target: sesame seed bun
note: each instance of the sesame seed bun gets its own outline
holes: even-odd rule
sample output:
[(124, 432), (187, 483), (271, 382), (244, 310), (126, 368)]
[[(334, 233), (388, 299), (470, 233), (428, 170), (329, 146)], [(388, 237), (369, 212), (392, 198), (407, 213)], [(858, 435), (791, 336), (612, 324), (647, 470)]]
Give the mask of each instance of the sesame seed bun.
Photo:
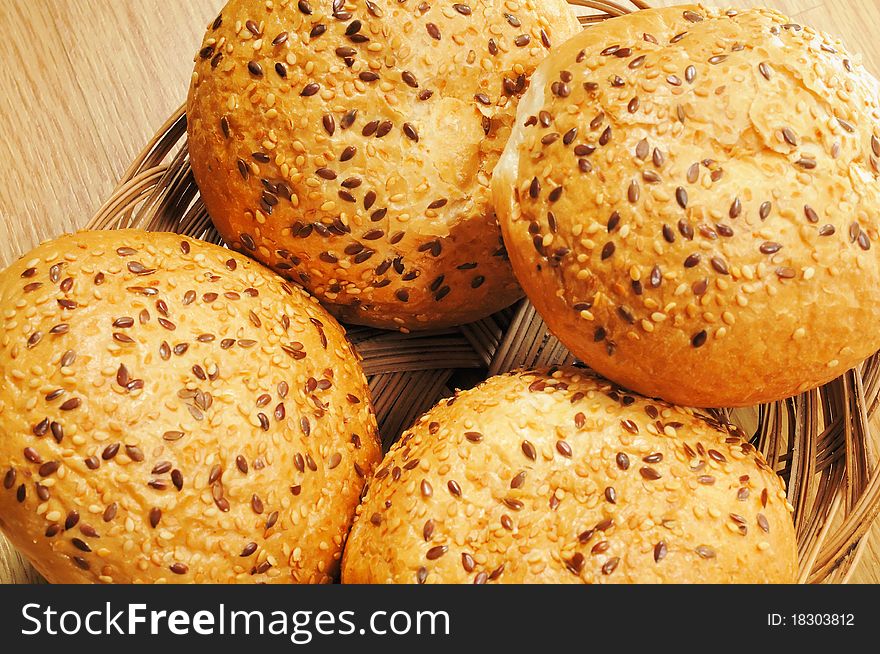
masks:
[(700, 406), (740, 406), (784, 398), (828, 382), (880, 349), (880, 264), (877, 245), (880, 208), (880, 85), (839, 42), (768, 9), (724, 12), (696, 5), (638, 12), (589, 29), (553, 51), (538, 71), (520, 106), (515, 128), (494, 177), (494, 199), (511, 260), (522, 286), (554, 334), (592, 368), (630, 389), (681, 404)]
[(326, 582), (333, 578), (364, 480), (381, 456), (365, 378), (341, 327), (313, 299), (253, 261), (216, 246), (172, 234), (127, 230), (77, 233), (45, 243), (0, 273), (0, 309), (3, 318), (0, 345), (0, 372), (5, 380), (0, 402), (0, 528), (49, 581), (63, 583), (113, 582), (240, 583)]
[(522, 296), (510, 266), (490, 202), (490, 176), (512, 126), (516, 102), (551, 43), (560, 43), (581, 29), (566, 0), (483, 0), (438, 4), (386, 0), (335, 2), (231, 0), (209, 27), (196, 61), (187, 107), (190, 158), (203, 200), (220, 233), (232, 247), (253, 256), (303, 286), (345, 321), (385, 328), (422, 329), (451, 326), (483, 318)]
[(345, 550), (342, 580), (347, 583), (741, 583), (794, 582), (798, 567), (794, 528), (781, 480), (734, 426), (719, 423), (694, 411), (638, 397), (582, 369), (565, 368), (501, 375), (432, 408), (392, 448), (370, 482)]

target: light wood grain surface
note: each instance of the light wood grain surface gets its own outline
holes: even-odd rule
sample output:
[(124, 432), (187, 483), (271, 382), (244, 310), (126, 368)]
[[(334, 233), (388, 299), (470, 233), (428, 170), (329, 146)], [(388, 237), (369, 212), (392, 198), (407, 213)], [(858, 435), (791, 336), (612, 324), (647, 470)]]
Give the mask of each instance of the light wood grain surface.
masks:
[[(6, 264), (44, 239), (82, 226), (101, 204), (136, 153), (185, 97), (194, 55), (206, 24), (219, 12), (223, 0), (0, 0), (0, 161), (4, 162), (0, 183), (0, 265)], [(880, 0), (737, 0), (705, 3), (744, 7), (768, 4), (789, 14), (792, 18), (842, 37), (852, 51), (863, 53), (867, 67), (880, 76), (880, 43), (872, 26), (880, 25)], [(852, 581), (880, 584), (880, 528), (876, 527)], [(679, 4), (674, 0), (652, 0), (653, 5)]]

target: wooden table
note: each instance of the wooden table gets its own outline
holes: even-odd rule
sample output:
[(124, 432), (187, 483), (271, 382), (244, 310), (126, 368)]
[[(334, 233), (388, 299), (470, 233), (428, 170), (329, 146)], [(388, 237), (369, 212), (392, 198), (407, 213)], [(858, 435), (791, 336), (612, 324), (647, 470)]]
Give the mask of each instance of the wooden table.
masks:
[[(5, 264), (41, 241), (84, 224), (104, 200), (125, 168), (146, 141), (185, 98), (194, 56), (207, 23), (218, 14), (223, 0), (0, 0), (0, 130), (0, 161), (4, 162), (0, 191), (0, 264)], [(872, 27), (880, 24), (880, 3), (876, 0), (853, 2), (849, 0), (732, 0), (705, 4), (748, 6), (771, 5), (785, 12), (794, 19), (842, 36), (852, 51), (863, 52), (868, 68), (880, 76), (880, 44)], [(880, 583), (880, 530), (877, 525), (853, 581)], [(679, 3), (674, 0), (651, 0), (654, 5)]]

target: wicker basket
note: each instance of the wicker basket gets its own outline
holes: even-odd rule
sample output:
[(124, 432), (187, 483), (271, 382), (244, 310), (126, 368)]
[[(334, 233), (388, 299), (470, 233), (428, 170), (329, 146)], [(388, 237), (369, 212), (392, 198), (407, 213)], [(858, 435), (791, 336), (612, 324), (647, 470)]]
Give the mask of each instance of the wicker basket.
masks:
[[(869, 424), (880, 403), (880, 353), (848, 373), (818, 389), (784, 401), (724, 413), (754, 436), (752, 442), (786, 481), (794, 515), (799, 546), (800, 582), (845, 582), (866, 543), (865, 536), (880, 508), (880, 469), (877, 465)], [(526, 300), (486, 319), (454, 329), (406, 334), (352, 326), (348, 335), (361, 354), (386, 448), (416, 417), (457, 388), (468, 388), (491, 375), (517, 368), (574, 362), (573, 357), (548, 330), (532, 306)], [(114, 192), (87, 227), (93, 229), (139, 228), (156, 231), (172, 231), (221, 244), (202, 203), (190, 169), (186, 144), (186, 119), (183, 107), (171, 117), (128, 169)], [(581, 22), (586, 26), (632, 10), (609, 1), (568, 0), (580, 8)], [(35, 573), (4, 543), (0, 543), (0, 581), (35, 579)], [(630, 0), (638, 10), (648, 6), (639, 0)]]

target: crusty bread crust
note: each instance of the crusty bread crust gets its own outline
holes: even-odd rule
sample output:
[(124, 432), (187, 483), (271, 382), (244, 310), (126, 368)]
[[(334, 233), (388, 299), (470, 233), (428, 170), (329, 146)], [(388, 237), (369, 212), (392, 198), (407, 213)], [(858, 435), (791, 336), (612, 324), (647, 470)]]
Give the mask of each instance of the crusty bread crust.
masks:
[(475, 0), (460, 4), (401, 3), (391, 0), (313, 3), (291, 1), (231, 0), (209, 28), (197, 59), (187, 107), (190, 156), (194, 174), (208, 211), (227, 242), (301, 284), (344, 321), (396, 329), (428, 329), (467, 323), (500, 310), (522, 296), (505, 253), (490, 200), (490, 176), (511, 128), (517, 97), (526, 89), (528, 77), (553, 43), (560, 43), (581, 29), (565, 0), (527, 0), (510, 9), (506, 0)]
[(533, 77), (533, 84), (521, 102), (514, 131), (494, 177), (494, 198), (508, 251), (520, 283), (552, 331), (581, 359), (604, 375), (631, 389), (684, 405), (736, 406), (780, 399), (830, 381), (880, 349), (880, 273), (878, 219), (880, 215), (880, 85), (839, 42), (770, 10), (721, 11), (692, 5), (639, 12), (594, 26), (553, 51)]
[(389, 452), (370, 483), (345, 550), (342, 581), (348, 583), (792, 583), (797, 577), (797, 555), (794, 528), (781, 481), (735, 428), (705, 418), (698, 413), (636, 396), (581, 369), (521, 372), (492, 378), (482, 385), (441, 402), (422, 417)]
[(0, 309), (3, 317), (0, 359), (0, 529), (49, 581), (59, 583), (278, 583), (330, 581), (337, 572), (342, 549), (366, 477), (381, 455), (365, 377), (341, 327), (316, 301), (255, 262), (217, 246), (173, 234), (122, 230), (75, 233), (43, 244), (0, 273)]

